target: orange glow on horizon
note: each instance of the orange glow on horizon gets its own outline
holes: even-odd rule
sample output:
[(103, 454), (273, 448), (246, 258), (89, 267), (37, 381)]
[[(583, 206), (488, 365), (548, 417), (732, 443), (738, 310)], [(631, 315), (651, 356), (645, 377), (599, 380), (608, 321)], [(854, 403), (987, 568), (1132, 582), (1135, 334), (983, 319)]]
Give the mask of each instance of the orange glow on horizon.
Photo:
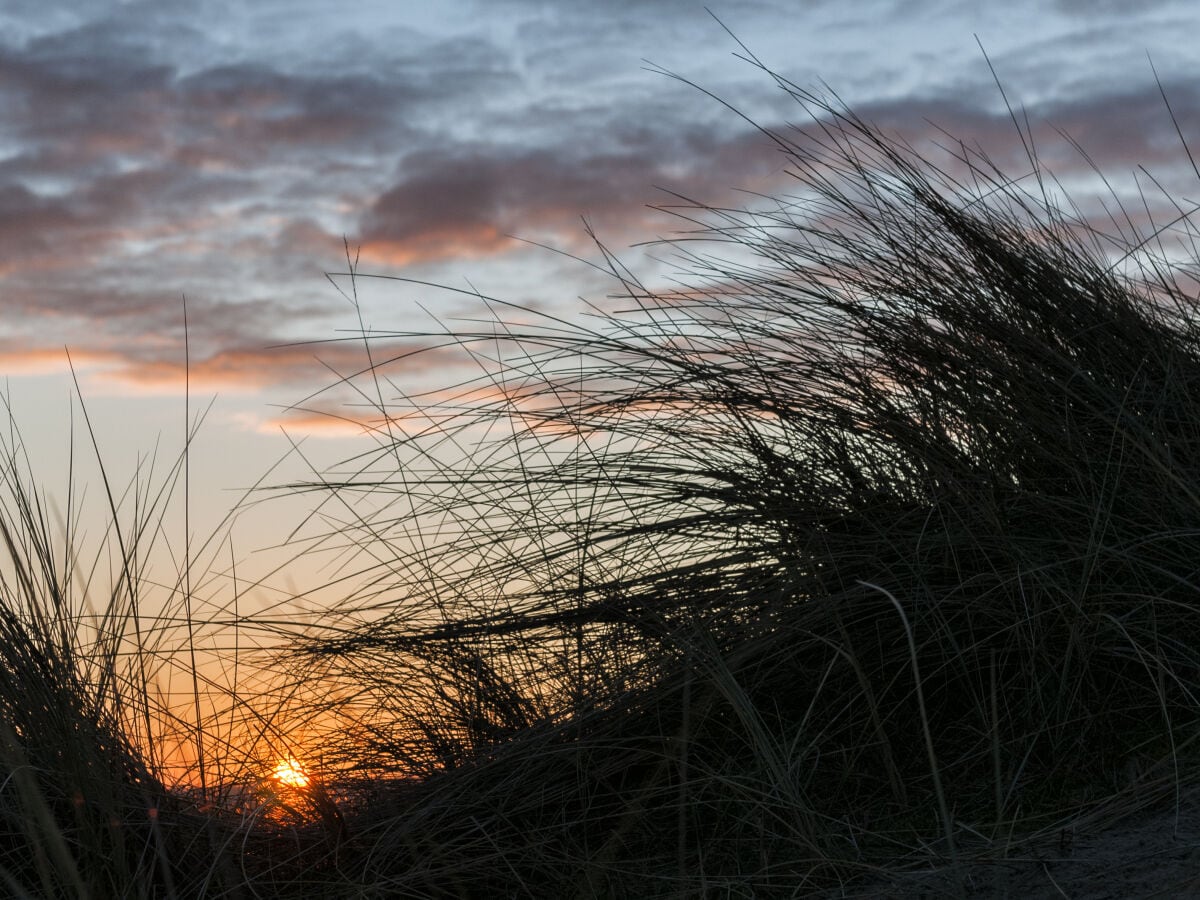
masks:
[(308, 787), (311, 782), (311, 777), (299, 762), (292, 758), (288, 758), (279, 762), (271, 776), (274, 780), (285, 786), (300, 789)]

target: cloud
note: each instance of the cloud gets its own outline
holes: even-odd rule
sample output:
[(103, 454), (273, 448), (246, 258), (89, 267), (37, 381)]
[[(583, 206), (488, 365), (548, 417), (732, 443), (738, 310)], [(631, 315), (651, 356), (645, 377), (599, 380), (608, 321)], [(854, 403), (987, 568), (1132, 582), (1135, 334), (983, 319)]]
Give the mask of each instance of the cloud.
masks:
[(654, 217), (648, 205), (670, 199), (664, 190), (699, 196), (760, 183), (766, 173), (778, 174), (782, 164), (778, 153), (757, 133), (744, 128), (722, 135), (695, 135), (682, 128), (675, 132), (669, 125), (663, 130), (647, 129), (607, 133), (585, 144), (617, 143), (625, 146), (589, 152), (566, 142), (549, 148), (475, 146), (454, 153), (427, 151), (412, 154), (404, 161), (398, 182), (378, 196), (361, 221), (357, 238), (368, 262), (398, 264), (499, 254), (519, 247), (508, 236), (539, 241), (551, 235), (563, 242), (583, 235), (582, 219), (620, 238), (645, 237), (643, 230)]
[(243, 418), (242, 427), (260, 434), (273, 435), (282, 431), (319, 438), (340, 440), (361, 438), (365, 435), (372, 433), (376, 425), (372, 422), (362, 422), (333, 414), (313, 413), (305, 413), (294, 411), (283, 415), (265, 418), (248, 415)]
[(7, 339), (0, 341), (0, 378), (68, 373), (73, 366), (77, 374), (124, 364), (124, 358), (118, 353), (84, 349), (72, 352), (61, 346), (31, 346), (22, 342)]
[[(485, 78), (491, 88), (512, 79), (505, 54), (478, 37), (427, 40), (415, 32), (398, 32), (398, 46), (329, 31), (330, 53), (316, 66), (314, 56), (274, 58), (223, 45), (219, 30), (185, 4), (134, 4), (97, 11), (85, 4), (31, 13), (28, 22), (0, 16), (0, 105), (5, 127), (0, 144), (0, 307), (7, 330), (55, 330), (67, 344), (123, 345), (130, 359), (143, 366), (146, 334), (180, 348), (179, 296), (188, 295), (197, 339), (236, 348), (247, 333), (261, 334), (265, 342), (286, 340), (323, 313), (312, 299), (328, 289), (321, 270), (336, 263), (355, 215), (376, 195), (393, 163), (381, 164), (396, 145), (417, 146), (444, 104), (474, 93)], [(141, 372), (152, 383), (163, 375)]]
[[(1116, 15), (1124, 17), (1128, 15), (1130, 8), (1127, 0), (1055, 0), (1053, 5), (1064, 14), (1073, 16), (1080, 15)], [(1179, 6), (1178, 0), (1143, 0), (1138, 4), (1142, 11), (1157, 9), (1168, 9)]]
[[(852, 113), (893, 139), (907, 144), (927, 159), (960, 178), (969, 174), (956, 158), (966, 152), (985, 157), (1001, 171), (1014, 178), (1027, 177), (1031, 167), (1029, 155), (1032, 151), (1040, 167), (1060, 180), (1068, 190), (1104, 195), (1108, 190), (1097, 175), (1097, 169), (1122, 193), (1134, 188), (1133, 173), (1140, 166), (1164, 178), (1164, 183), (1182, 191), (1194, 187), (1194, 173), (1158, 86), (1152, 80), (1070, 97), (1050, 97), (1026, 106), (1010, 94), (1013, 110), (1006, 108), (996, 88), (979, 87), (949, 94), (893, 98), (854, 105)], [(1200, 150), (1200, 130), (1188, 137), (1189, 124), (1200, 118), (1200, 85), (1181, 80), (1162, 84), (1186, 139)], [(798, 130), (784, 127), (780, 134), (804, 147), (828, 140), (819, 127), (803, 125)]]
[[(721, 204), (734, 188), (783, 193), (795, 185), (783, 176), (787, 161), (767, 137), (749, 127), (699, 128), (645, 113), (633, 116), (634, 124), (592, 120), (593, 136), (582, 139), (570, 119), (560, 127), (559, 142), (535, 147), (482, 145), (412, 152), (401, 164), (396, 182), (378, 195), (361, 220), (356, 237), (368, 264), (397, 265), (497, 256), (518, 248), (507, 236), (569, 244), (583, 235), (580, 218), (587, 218), (618, 245), (667, 224), (647, 211), (648, 204), (669, 200), (657, 188), (675, 191), (702, 203)], [(1024, 110), (1041, 163), (1067, 182), (1087, 180), (1098, 187), (1091, 163), (1119, 181), (1137, 165), (1180, 167), (1187, 159), (1153, 82), (1103, 93), (1043, 101)], [(959, 93), (886, 99), (858, 104), (852, 112), (898, 139), (909, 142), (936, 163), (952, 166), (957, 140), (984, 154), (1015, 178), (1029, 170), (1026, 146), (994, 87), (981, 85)], [(1200, 90), (1187, 81), (1165, 85), (1177, 117), (1190, 122), (1200, 111)], [(800, 127), (766, 122), (773, 131), (806, 147), (824, 138), (821, 127), (798, 118)], [(1081, 155), (1064, 133), (1088, 152)]]
[(393, 341), (373, 341), (370, 363), (360, 339), (341, 340), (271, 346), (242, 345), (223, 348), (206, 356), (193, 353), (186, 373), (181, 355), (168, 357), (156, 351), (103, 357), (110, 365), (92, 375), (93, 384), (119, 386), (121, 390), (141, 394), (182, 394), (186, 381), (194, 391), (229, 393), (253, 393), (270, 386), (288, 386), (298, 390), (308, 386), (319, 386), (318, 394), (371, 377), (373, 363), (376, 374), (415, 379), (432, 370), (445, 370), (462, 362), (463, 357), (439, 346)]
[[(438, 388), (409, 396), (392, 393), (384, 395), (385, 415), (381, 414), (374, 394), (354, 393), (341, 384), (271, 417), (242, 416), (242, 427), (266, 434), (275, 433), (280, 429), (330, 438), (350, 438), (368, 436), (389, 443), (394, 440), (427, 437), (442, 438), (454, 433), (448, 444), (461, 444), (463, 427), (473, 428), (473, 436), (467, 444), (486, 439), (493, 416), (501, 420), (509, 417), (524, 427), (544, 429), (550, 426), (536, 412), (558, 404), (567, 404), (577, 382), (556, 383), (552, 391), (539, 379), (513, 385), (498, 385), (483, 377), (477, 377), (452, 388)], [(437, 366), (445, 372), (447, 357), (443, 357)], [(466, 357), (459, 356), (454, 360), (461, 365)], [(570, 431), (569, 427), (555, 426), (560, 430)]]
[[(431, 279), (470, 260), (524, 265), (529, 247), (509, 236), (585, 251), (584, 217), (614, 249), (687, 226), (648, 207), (673, 201), (660, 188), (714, 205), (755, 203), (736, 189), (776, 194), (794, 189), (778, 149), (734, 113), (683, 83), (642, 72), (632, 41), (652, 42), (714, 92), (737, 86), (730, 99), (776, 129), (804, 116), (754, 67), (722, 68), (696, 49), (701, 35), (724, 40), (719, 26), (701, 12), (643, 6), (565, 8), (516, 1), (505, 6), (506, 31), (485, 30), (486, 5), (451, 32), (393, 20), (374, 32), (324, 16), (319, 46), (312, 38), (318, 7), (306, 7), (308, 30), (293, 22), (262, 36), (261, 19), (282, 14), (282, 4), (247, 13), (239, 4), (129, 3), (99, 11), (81, 2), (0, 14), (0, 109), (5, 127), (0, 164), (0, 335), (24, 337), (32, 355), (54, 339), (105, 361), (107, 384), (175, 391), (183, 338), (180, 294), (188, 297), (195, 380), (223, 390), (250, 390), (321, 372), (309, 353), (261, 351), (328, 324), (329, 308), (339, 306), (320, 272), (340, 264), (342, 235), (361, 245), (363, 267), (423, 266)], [(1088, 54), (1118, 39), (1108, 19), (1087, 31), (1055, 32), (996, 53), (1006, 78), (1048, 85), (1028, 107), (1040, 157), (1071, 185), (1090, 179), (1089, 163), (1055, 133), (1055, 126), (1074, 136), (1108, 174), (1125, 175), (1145, 163), (1174, 191), (1189, 190), (1189, 166), (1149, 71), (1109, 81)], [(877, 77), (887, 60), (854, 70), (869, 51), (856, 45), (832, 57), (855, 82), (858, 113), (924, 149), (950, 134), (980, 146), (1014, 175), (1029, 167), (1020, 141), (984, 66), (923, 72), (918, 89), (899, 91)], [(784, 5), (754, 0), (715, 9), (736, 32), (788, 17)], [(1164, 86), (1186, 136), (1200, 113), (1200, 88), (1164, 68)], [(935, 7), (921, 2), (871, 7), (890, 27), (933, 15)], [(836, 7), (825, 4), (813, 27), (863, 29), (862, 15), (830, 19)], [(553, 295), (574, 294), (571, 286), (554, 284)], [(544, 289), (531, 276), (528, 294)], [(331, 351), (337, 367), (351, 362)]]

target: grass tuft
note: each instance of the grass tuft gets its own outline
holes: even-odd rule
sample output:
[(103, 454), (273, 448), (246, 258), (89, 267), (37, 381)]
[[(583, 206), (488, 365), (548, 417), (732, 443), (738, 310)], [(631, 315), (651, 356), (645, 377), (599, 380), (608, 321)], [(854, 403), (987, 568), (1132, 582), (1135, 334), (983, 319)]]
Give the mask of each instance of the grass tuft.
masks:
[[(69, 522), (60, 541), (14, 440), (0, 458), (0, 880), (14, 897), (766, 896), (838, 891), (883, 872), (1009, 857), (1077, 824), (1113, 819), (1182, 792), (1198, 775), (1200, 651), (1200, 344), (1188, 215), (1146, 234), (1128, 214), (1107, 234), (1073, 214), (1030, 149), (1030, 171), (1011, 177), (961, 143), (927, 159), (842, 106), (771, 75), (812, 118), (805, 128), (762, 132), (786, 158), (796, 192), (725, 210), (682, 198), (663, 208), (690, 230), (670, 245), (690, 275), (670, 291), (645, 287), (597, 242), (616, 295), (586, 319), (568, 321), (485, 297), (487, 317), (426, 332), (361, 333), (368, 366), (336, 386), (375, 410), (374, 449), (287, 492), (315, 494), (319, 506), (295, 537), (298, 553), (332, 552), (344, 599), (272, 657), (264, 692), (203, 695), (196, 646), (219, 621), (199, 622), (202, 549), (186, 541), (171, 614), (146, 615), (147, 556), (187, 456), (157, 490), (106, 491), (112, 523), (106, 550), (85, 566)], [(438, 355), (454, 350), (478, 375), (439, 395), (408, 395), (394, 383), (382, 340), (412, 339)], [(269, 759), (291, 759), (284, 720), (299, 708), (318, 733), (304, 750), (320, 762), (307, 786), (269, 782)], [(199, 786), (170, 781), (166, 736), (195, 751)], [(187, 709), (155, 699), (170, 664), (192, 685)], [(363, 276), (347, 252), (354, 303)]]
[(383, 421), (377, 454), (356, 458), (355, 471), (308, 486), (359, 512), (337, 533), (350, 536), (371, 586), (341, 609), (362, 626), (310, 635), (296, 651), (355, 696), (379, 766), (424, 774), (389, 816), (371, 808), (358, 830), (364, 883), (437, 894), (538, 891), (548, 896), (750, 894), (831, 888), (882, 868), (1007, 854), (1080, 818), (1175, 790), (1195, 775), (1200, 632), (1195, 518), (1200, 490), (1200, 333), (1186, 264), (1190, 220), (1144, 235), (1130, 216), (1112, 237), (1064, 211), (1047, 170), (1009, 177), (968, 146), (950, 146), (934, 164), (837, 103), (776, 79), (813, 119), (803, 130), (762, 133), (788, 158), (797, 192), (751, 209), (716, 209), (682, 198), (667, 209), (694, 230), (671, 245), (693, 277), (670, 292), (647, 289), (604, 252), (624, 307), (608, 306), (580, 325), (488, 299), (494, 319), (435, 332), (386, 334), (457, 347), (483, 373), (443, 407), (398, 393), (377, 356), (359, 393)]

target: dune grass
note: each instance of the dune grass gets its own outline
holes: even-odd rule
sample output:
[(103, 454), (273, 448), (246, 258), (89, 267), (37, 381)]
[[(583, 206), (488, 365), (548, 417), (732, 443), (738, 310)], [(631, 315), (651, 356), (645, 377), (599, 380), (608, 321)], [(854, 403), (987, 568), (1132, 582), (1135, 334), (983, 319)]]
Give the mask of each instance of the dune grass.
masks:
[[(1130, 217), (1106, 234), (1065, 211), (1051, 175), (1037, 166), (1017, 180), (963, 145), (934, 165), (833, 101), (781, 82), (816, 123), (797, 133), (763, 133), (789, 158), (797, 195), (748, 211), (714, 209), (683, 199), (671, 210), (695, 228), (674, 246), (695, 278), (677, 291), (649, 291), (607, 258), (625, 307), (582, 324), (536, 318), (493, 300), (495, 319), (442, 334), (476, 359), (494, 403), (428, 408), (425, 431), (406, 418), (359, 474), (311, 487), (375, 498), (375, 512), (357, 523), (379, 581), (346, 608), (395, 596), (394, 612), (346, 635), (316, 634), (303, 648), (325, 676), (371, 692), (378, 757), (430, 775), (396, 816), (361, 836), (372, 847), (364, 881), (419, 893), (454, 884), (467, 894), (533, 889), (548, 895), (791, 891), (835, 886), (877, 866), (1000, 853), (1103, 807), (1117, 813), (1177, 789), (1194, 775), (1200, 627), (1196, 588), (1200, 357), (1187, 217), (1144, 236)], [(363, 398), (394, 391), (379, 363)], [(403, 453), (404, 477), (378, 475)]]
[[(581, 321), (558, 320), (489, 300), (490, 317), (428, 333), (362, 333), (369, 365), (351, 384), (377, 417), (378, 449), (288, 492), (313, 491), (328, 528), (303, 548), (333, 547), (357, 582), (340, 606), (277, 653), (279, 683), (308, 689), (312, 716), (340, 723), (320, 746), (328, 781), (269, 802), (204, 804), (164, 783), (146, 735), (153, 690), (140, 668), (155, 652), (130, 633), (139, 574), (125, 545), (105, 623), (79, 645), (71, 559), (49, 540), (33, 487), (10, 479), (0, 527), (15, 575), (5, 590), (0, 697), (4, 710), (1, 875), (12, 892), (32, 896), (787, 896), (840, 888), (881, 871), (1005, 856), (1048, 834), (1178, 796), (1197, 776), (1200, 656), (1200, 337), (1189, 217), (1145, 233), (1127, 216), (1106, 233), (1074, 216), (1036, 157), (1019, 177), (998, 171), (981, 152), (955, 144), (935, 164), (838, 104), (778, 79), (813, 120), (802, 131), (762, 132), (788, 159), (797, 191), (749, 210), (716, 209), (682, 198), (669, 208), (691, 231), (673, 244), (691, 279), (670, 292), (647, 289), (605, 252), (618, 299)], [(404, 337), (459, 350), (481, 374), (448, 399), (407, 395), (372, 346)]]

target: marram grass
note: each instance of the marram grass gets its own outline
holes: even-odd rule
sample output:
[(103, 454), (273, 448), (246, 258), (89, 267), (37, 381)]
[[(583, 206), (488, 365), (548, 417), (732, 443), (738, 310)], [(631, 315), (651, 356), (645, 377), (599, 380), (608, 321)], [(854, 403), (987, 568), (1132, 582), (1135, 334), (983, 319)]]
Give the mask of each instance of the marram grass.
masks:
[(1200, 667), (1200, 342), (1187, 217), (1145, 235), (1127, 218), (1107, 236), (1055, 205), (1049, 172), (1007, 176), (966, 146), (935, 164), (826, 99), (780, 82), (813, 118), (804, 131), (763, 133), (789, 160), (796, 195), (746, 212), (683, 202), (671, 210), (702, 231), (673, 245), (695, 275), (688, 287), (656, 293), (610, 263), (623, 303), (578, 324), (511, 312), (436, 335), (479, 363), (484, 404), (427, 403), (394, 416), (386, 363), (372, 363), (363, 396), (378, 397), (379, 452), (353, 461), (356, 472), (290, 488), (328, 493), (329, 515), (366, 585), (279, 654), (280, 672), (325, 701), (310, 713), (343, 723), (320, 749), (334, 775), (287, 815), (238, 818), (217, 804), (202, 813), (159, 779), (133, 713), (150, 708), (134, 675), (107, 681), (60, 632), (54, 581), (37, 514), (10, 516), (1, 532), (21, 576), (8, 585), (0, 666), (4, 726), (0, 878), (26, 896), (794, 896), (841, 888), (883, 870), (1002, 857), (1075, 821), (1118, 815), (1182, 792), (1197, 777)]

